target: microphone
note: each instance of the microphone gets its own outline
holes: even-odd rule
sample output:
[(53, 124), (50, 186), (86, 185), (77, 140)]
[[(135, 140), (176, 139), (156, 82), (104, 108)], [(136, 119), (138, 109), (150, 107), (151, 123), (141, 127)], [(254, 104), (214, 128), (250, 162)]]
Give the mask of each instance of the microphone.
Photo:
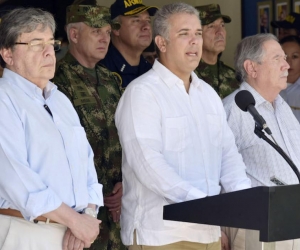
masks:
[(252, 115), (254, 119), (256, 124), (263, 129), (264, 129), (267, 134), (272, 135), (271, 131), (267, 125), (266, 122), (263, 117), (259, 114), (254, 105), (255, 105), (255, 100), (253, 96), (249, 91), (245, 90), (242, 90), (238, 92), (235, 97), (235, 101), (237, 105), (242, 111), (247, 112), (247, 111)]
[[(295, 172), (300, 184), (300, 173), (298, 169), (291, 159), (289, 157), (281, 148), (276, 142), (272, 135), (271, 131), (268, 127), (265, 120), (263, 118), (258, 112), (254, 106), (255, 104), (255, 100), (253, 96), (250, 92), (246, 90), (242, 90), (237, 93), (235, 97), (235, 101), (238, 107), (245, 112), (249, 112), (253, 117), (255, 121), (256, 125), (255, 126), (254, 133), (260, 138), (264, 140), (272, 146), (287, 162), (293, 170)], [(274, 142), (267, 137), (262, 130), (263, 130), (267, 133), (273, 138)], [(271, 178), (271, 182), (275, 179)]]

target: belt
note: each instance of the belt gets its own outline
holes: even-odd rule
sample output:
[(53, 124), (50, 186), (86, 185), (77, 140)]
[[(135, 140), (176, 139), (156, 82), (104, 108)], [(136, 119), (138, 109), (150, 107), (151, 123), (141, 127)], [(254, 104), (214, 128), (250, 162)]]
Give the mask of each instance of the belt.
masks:
[[(0, 214), (8, 216), (11, 216), (20, 218), (24, 219), (24, 218), (20, 211), (8, 208), (9, 209), (0, 209)], [(33, 221), (34, 223), (38, 223), (40, 220), (40, 222), (44, 222), (48, 224), (49, 223), (58, 223), (58, 222), (51, 220), (43, 216), (40, 216), (36, 217)]]

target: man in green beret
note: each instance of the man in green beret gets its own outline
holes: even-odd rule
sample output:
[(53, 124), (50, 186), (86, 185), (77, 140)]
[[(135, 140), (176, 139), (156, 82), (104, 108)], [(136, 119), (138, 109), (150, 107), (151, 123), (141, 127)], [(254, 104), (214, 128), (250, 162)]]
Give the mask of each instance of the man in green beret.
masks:
[(109, 9), (106, 7), (94, 5), (73, 5), (67, 7), (66, 30), (69, 42), (69, 50), (65, 57), (58, 63), (54, 81), (60, 90), (65, 93), (72, 103), (78, 114), (82, 125), (85, 129), (89, 141), (94, 152), (94, 160), (99, 182), (103, 184), (104, 202), (104, 207), (99, 208), (98, 218), (102, 221), (100, 230), (100, 234), (90, 249), (100, 250), (105, 249), (125, 249), (121, 242), (119, 221), (121, 210), (122, 185), (121, 166), (121, 148), (114, 120), (114, 115), (121, 93), (118, 80), (109, 70), (97, 64), (100, 60), (104, 58), (107, 52), (110, 40), (111, 26), (112, 26)]
[(214, 88), (221, 98), (225, 97), (239, 87), (239, 82), (236, 78), (234, 69), (224, 64), (220, 59), (220, 57), (226, 46), (226, 32), (225, 23), (230, 23), (231, 19), (229, 16), (221, 14), (220, 6), (217, 4), (211, 4), (207, 5), (194, 7), (199, 11), (200, 18), (202, 23), (203, 47), (202, 58), (198, 66), (195, 71), (199, 78), (210, 84)]

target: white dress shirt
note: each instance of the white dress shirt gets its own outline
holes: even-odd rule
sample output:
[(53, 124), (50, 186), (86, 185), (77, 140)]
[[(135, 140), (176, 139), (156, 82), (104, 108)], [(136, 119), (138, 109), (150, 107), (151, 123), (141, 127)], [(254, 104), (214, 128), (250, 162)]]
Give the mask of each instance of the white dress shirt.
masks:
[[(281, 155), (266, 142), (262, 139), (258, 138), (254, 133), (254, 129), (255, 123), (253, 118), (250, 114), (239, 109), (234, 100), (236, 93), (241, 90), (247, 90), (251, 92), (256, 102), (255, 107), (265, 120), (279, 146), (283, 149), (299, 169), (300, 165), (300, 127), (299, 123), (293, 114), (290, 108), (279, 94), (274, 102), (274, 106), (263, 98), (256, 90), (251, 87), (248, 83), (244, 82), (239, 89), (234, 92), (223, 100), (224, 105), (227, 115), (228, 122), (235, 136), (236, 143), (239, 151), (242, 155), (247, 168), (247, 173), (252, 182), (252, 186), (273, 186), (276, 184), (269, 179), (274, 177), (286, 184), (295, 184), (299, 183), (295, 174), (291, 168)], [(272, 138), (265, 133), (270, 139)]]
[(281, 91), (280, 94), (282, 97), (288, 104), (291, 108), (298, 121), (300, 122), (300, 78), (298, 78), (298, 80), (293, 84), (288, 84), (288, 87), (284, 90)]
[[(10, 208), (19, 210), (27, 220), (31, 220), (40, 215), (57, 209), (63, 202), (77, 211), (81, 210), (90, 203), (103, 206), (102, 185), (98, 183), (93, 160), (93, 153), (86, 137), (85, 132), (73, 107), (68, 98), (61, 93), (53, 83), (49, 82), (44, 90), (44, 97), (41, 89), (21, 76), (8, 69), (4, 69), (3, 78), (0, 79), (0, 186), (0, 208)], [(44, 108), (45, 103), (49, 108), (53, 117)]]
[(244, 164), (241, 157), (236, 148), (233, 135), (226, 122), (226, 116), (220, 99), (215, 91), (207, 84), (192, 73), (192, 81), (188, 93), (186, 92), (183, 81), (156, 60), (152, 69), (129, 84), (120, 101), (116, 113), (116, 123), (123, 151), (122, 173), (123, 177), (123, 190), (121, 224), (121, 235), (124, 245), (133, 245), (133, 233), (136, 229), (137, 245), (163, 245), (181, 241), (208, 243), (217, 241), (220, 236), (220, 230), (218, 226), (203, 225), (163, 220), (163, 206), (171, 203), (175, 203), (220, 194), (221, 184), (227, 193), (229, 192), (250, 187), (250, 180), (246, 177)]

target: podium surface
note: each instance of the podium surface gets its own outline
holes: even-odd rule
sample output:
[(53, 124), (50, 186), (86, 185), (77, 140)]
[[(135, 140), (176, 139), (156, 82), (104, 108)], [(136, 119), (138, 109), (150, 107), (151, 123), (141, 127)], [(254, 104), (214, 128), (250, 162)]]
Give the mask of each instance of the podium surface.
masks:
[(217, 195), (195, 200), (164, 206), (163, 220), (169, 220), (196, 223), (250, 229), (255, 230), (259, 230), (260, 234), (260, 241), (267, 242), (272, 242), (300, 238), (300, 185), (289, 185), (285, 186), (265, 187), (257, 187), (239, 191)]

